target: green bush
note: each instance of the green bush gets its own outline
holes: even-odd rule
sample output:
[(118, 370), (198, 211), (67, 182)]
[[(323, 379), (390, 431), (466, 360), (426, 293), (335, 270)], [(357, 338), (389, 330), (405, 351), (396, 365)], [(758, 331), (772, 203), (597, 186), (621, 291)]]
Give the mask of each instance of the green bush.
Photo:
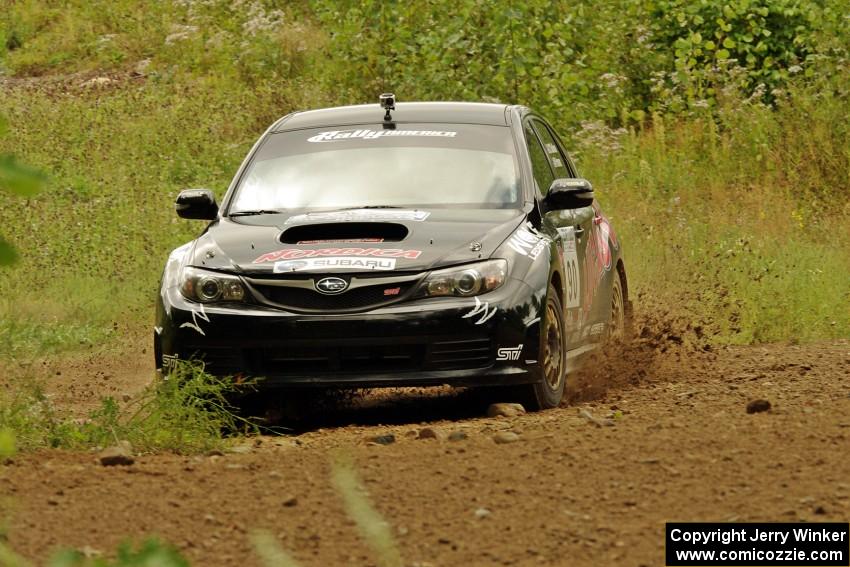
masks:
[(203, 371), (203, 365), (182, 361), (168, 380), (157, 380), (127, 404), (121, 405), (111, 397), (103, 399), (99, 407), (82, 420), (71, 420), (57, 411), (46, 394), (41, 382), (31, 377), (21, 377), (11, 380), (8, 388), (0, 392), (0, 432), (5, 431), (14, 436), (18, 446), (26, 450), (41, 447), (59, 447), (77, 449), (110, 446), (119, 441), (128, 441), (136, 451), (145, 452), (163, 450), (181, 453), (197, 453), (223, 447), (226, 435), (239, 432), (257, 432), (255, 424), (239, 415), (229, 401), (238, 389), (249, 389), (250, 385), (237, 386), (229, 379), (215, 377)]
[(371, 101), (377, 91), (393, 90), (404, 99), (489, 100), (525, 103), (554, 118), (562, 127), (576, 126), (586, 120), (604, 120), (616, 126), (643, 121), (651, 110), (675, 113), (716, 104), (717, 90), (728, 86), (771, 104), (776, 98), (775, 92), (797, 74), (813, 76), (825, 57), (835, 59), (845, 55), (849, 35), (841, 25), (842, 12), (838, 0), (817, 4), (800, 0), (696, 0), (642, 0), (635, 2), (610, 2), (539, 0), (506, 5), (502, 2), (429, 0), (412, 4), (389, 5), (378, 0), (347, 2), (315, 0), (312, 5), (329, 38), (324, 47), (324, 87), (345, 102)]
[[(668, 88), (683, 96), (678, 100), (691, 106), (696, 103), (716, 104), (716, 91), (727, 81), (731, 81), (748, 95), (755, 93), (768, 103), (774, 100), (773, 91), (786, 83), (791, 75), (804, 71), (804, 66), (815, 53), (815, 30), (820, 12), (812, 2), (797, 0), (732, 0), (724, 2), (713, 0), (651, 0), (648, 6), (653, 42), (658, 48), (673, 52), (674, 72), (668, 75)], [(743, 70), (737, 74), (728, 71), (736, 66)], [(683, 107), (669, 106), (670, 110), (681, 111)]]
[(135, 449), (143, 451), (168, 450), (181, 453), (194, 453), (222, 447), (224, 435), (240, 431), (257, 432), (256, 425), (239, 416), (229, 400), (239, 389), (249, 389), (250, 385), (237, 387), (231, 379), (216, 377), (205, 372), (201, 363), (181, 362), (167, 379), (158, 380), (122, 410), (112, 398), (104, 399), (100, 409), (92, 413), (89, 420), (78, 429), (79, 440), (85, 445), (103, 446), (111, 444), (119, 439), (129, 441)]
[(599, 64), (612, 59), (606, 43), (623, 30), (625, 22), (606, 17), (617, 9), (610, 5), (598, 7), (589, 2), (553, 2), (549, 0), (533, 0), (509, 5), (481, 0), (462, 2), (431, 0), (407, 4), (390, 4), (376, 0), (349, 2), (318, 0), (312, 3), (320, 23), (330, 36), (324, 47), (326, 73), (321, 73), (324, 88), (344, 102), (372, 102), (375, 92), (395, 91), (402, 100), (471, 100), (521, 102), (577, 124), (580, 119), (595, 116), (615, 119), (628, 107), (632, 89), (627, 78), (619, 72), (619, 65)]

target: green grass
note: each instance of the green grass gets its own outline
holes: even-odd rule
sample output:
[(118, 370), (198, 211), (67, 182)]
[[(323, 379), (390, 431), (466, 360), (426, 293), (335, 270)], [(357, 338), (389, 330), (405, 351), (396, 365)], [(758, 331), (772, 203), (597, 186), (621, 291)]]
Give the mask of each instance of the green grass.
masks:
[(106, 94), (84, 94), (54, 99), (51, 95), (15, 90), (0, 101), (0, 110), (14, 123), (13, 135), (0, 143), (1, 148), (13, 150), (49, 174), (50, 184), (39, 196), (4, 207), (0, 213), (5, 237), (18, 245), (21, 259), (15, 266), (0, 273), (0, 314), (0, 335), (7, 338), (0, 353), (35, 352), (105, 339), (114, 322), (130, 317), (138, 323), (149, 322), (162, 266), (170, 250), (193, 237), (202, 226), (175, 218), (172, 201), (179, 190), (188, 186), (211, 187), (221, 195), (260, 127), (252, 105), (264, 105), (256, 95), (244, 93), (247, 98), (204, 86), (193, 87), (191, 95), (155, 85)]
[[(8, 119), (10, 132), (0, 138), (0, 155), (9, 151), (46, 173), (50, 182), (41, 195), (0, 208), (3, 236), (17, 245), (21, 258), (15, 266), (0, 273), (0, 357), (36, 356), (108, 343), (117, 321), (142, 329), (150, 324), (161, 269), (170, 249), (196, 236), (203, 225), (176, 219), (172, 208), (175, 195), (185, 187), (210, 187), (221, 197), (244, 154), (269, 123), (312, 94), (293, 77), (306, 63), (306, 42), (315, 45), (321, 41), (293, 3), (285, 13), (251, 2), (237, 9), (228, 2), (75, 2), (59, 7), (40, 2), (22, 2), (0, 15), (0, 37), (7, 46), (14, 35), (15, 49), (0, 52), (0, 72), (25, 77), (48, 77), (38, 85), (6, 86), (0, 100), (0, 114)], [(118, 82), (99, 87), (83, 85), (87, 77), (110, 73)], [(149, 60), (143, 80), (127, 76), (142, 60)]]
[(788, 92), (786, 102), (775, 111), (744, 100), (729, 100), (722, 109), (720, 128), (714, 120), (678, 121), (668, 125), (660, 119), (644, 130), (618, 134), (617, 151), (604, 151), (605, 143), (588, 146), (579, 156), (580, 167), (598, 185), (601, 199), (624, 239), (629, 274), (635, 291), (690, 315), (721, 343), (745, 343), (790, 340), (804, 341), (850, 336), (850, 181), (850, 151), (845, 143), (850, 129), (850, 111), (841, 97), (805, 89)]
[[(214, 377), (204, 372), (200, 364), (181, 363), (168, 380), (158, 380), (127, 403), (121, 404), (111, 397), (103, 398), (99, 407), (83, 420), (69, 420), (63, 412), (55, 407), (45, 392), (44, 383), (35, 376), (24, 375), (9, 379), (0, 394), (0, 432), (11, 432), (19, 449), (28, 450), (44, 447), (75, 449), (87, 449), (110, 446), (120, 441), (128, 441), (136, 452), (169, 451), (184, 454), (201, 453), (225, 447), (227, 436), (241, 432), (254, 433), (258, 430), (254, 423), (240, 416), (230, 401), (235, 387), (227, 378)], [(0, 438), (0, 459), (4, 449)]]

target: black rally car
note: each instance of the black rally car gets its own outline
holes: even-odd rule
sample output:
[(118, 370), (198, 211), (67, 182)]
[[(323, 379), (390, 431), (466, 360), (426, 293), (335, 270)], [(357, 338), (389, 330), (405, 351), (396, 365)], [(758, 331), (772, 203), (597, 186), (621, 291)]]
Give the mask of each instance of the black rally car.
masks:
[(588, 352), (623, 330), (628, 317), (628, 290), (620, 243), (595, 199), (591, 183), (581, 179), (556, 133), (545, 120), (526, 107), (471, 103), (395, 103), (392, 95), (382, 95), (381, 103), (292, 113), (273, 124), (248, 154), (219, 206), (210, 190), (183, 190), (175, 203), (180, 217), (210, 221), (201, 236), (171, 252), (162, 279), (154, 338), (157, 369), (167, 374), (177, 360), (199, 358), (213, 374), (261, 377), (260, 387), (457, 385), (464, 386), (518, 385), (533, 408), (555, 407), (562, 398), (567, 376)]

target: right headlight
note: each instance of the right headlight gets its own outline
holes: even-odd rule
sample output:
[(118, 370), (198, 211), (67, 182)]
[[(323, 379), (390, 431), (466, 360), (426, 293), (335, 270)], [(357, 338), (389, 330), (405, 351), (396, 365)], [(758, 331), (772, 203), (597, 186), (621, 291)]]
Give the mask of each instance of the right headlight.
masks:
[(244, 302), (248, 294), (239, 277), (232, 275), (187, 266), (182, 271), (180, 281), (180, 289), (183, 296), (190, 300), (203, 303), (226, 302)]
[(414, 296), (421, 297), (453, 296), (468, 297), (478, 295), (492, 291), (500, 287), (505, 282), (507, 275), (507, 261), (502, 259), (495, 259), (431, 272), (418, 288)]

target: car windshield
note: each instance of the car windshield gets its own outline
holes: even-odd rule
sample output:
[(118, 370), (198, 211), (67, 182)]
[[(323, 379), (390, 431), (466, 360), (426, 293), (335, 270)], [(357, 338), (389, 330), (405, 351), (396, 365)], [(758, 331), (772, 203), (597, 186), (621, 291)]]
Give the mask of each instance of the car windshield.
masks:
[(323, 128), (272, 134), (257, 152), (239, 183), (229, 210), (230, 214), (248, 211), (314, 208), (392, 207), (448, 207), (507, 208), (517, 206), (520, 197), (517, 171), (510, 128), (496, 126), (445, 124), (404, 124), (390, 130), (380, 124), (346, 129)]

